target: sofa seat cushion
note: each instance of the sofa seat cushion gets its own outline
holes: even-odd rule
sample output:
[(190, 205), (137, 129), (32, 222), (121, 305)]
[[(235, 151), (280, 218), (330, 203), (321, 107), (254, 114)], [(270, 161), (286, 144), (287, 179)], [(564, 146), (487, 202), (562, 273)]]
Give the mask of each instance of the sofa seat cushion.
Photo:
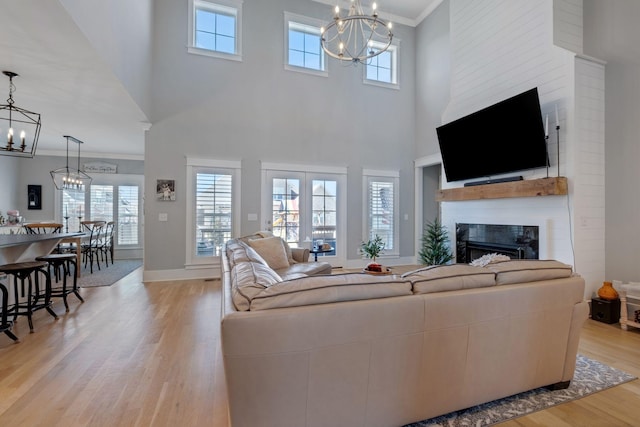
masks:
[(555, 260), (512, 260), (508, 261), (490, 264), (482, 268), (492, 271), (496, 274), (496, 285), (502, 285), (539, 281), (569, 277), (572, 273), (572, 266), (563, 263)]
[(276, 270), (290, 267), (289, 258), (282, 239), (274, 236), (275, 237), (270, 237), (248, 240), (248, 244), (263, 258), (272, 269)]
[(311, 276), (281, 282), (264, 288), (254, 296), (251, 302), (250, 310), (262, 310), (286, 307), (306, 306), (311, 305), (391, 297), (408, 295), (412, 294), (410, 282), (398, 276), (376, 276), (359, 273), (349, 273), (333, 275)]
[(235, 308), (239, 311), (247, 311), (250, 309), (251, 301), (265, 289), (278, 283), (283, 282), (279, 275), (265, 264), (254, 262), (242, 262), (235, 265), (231, 270), (232, 298)]
[(275, 270), (284, 280), (288, 280), (289, 276), (298, 275), (302, 274), (306, 276), (313, 275), (318, 275), (331, 274), (332, 268), (330, 264), (326, 262), (309, 262), (307, 263), (298, 263), (291, 265), (286, 268)]
[(495, 284), (495, 274), (491, 271), (485, 268), (471, 266), (466, 264), (453, 264), (447, 265), (429, 266), (406, 273), (401, 276), (411, 281), (414, 294), (424, 294), (438, 292), (494, 286)]

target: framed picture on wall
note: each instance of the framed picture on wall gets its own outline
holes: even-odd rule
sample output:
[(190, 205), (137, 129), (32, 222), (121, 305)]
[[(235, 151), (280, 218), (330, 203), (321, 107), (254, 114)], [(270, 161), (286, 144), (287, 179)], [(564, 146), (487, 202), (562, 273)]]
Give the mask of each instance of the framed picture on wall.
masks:
[(42, 210), (41, 199), (41, 185), (28, 185), (28, 201), (27, 205), (29, 210)]
[(158, 179), (156, 187), (157, 195), (157, 200), (164, 201), (176, 201), (175, 186), (175, 180), (162, 179)]

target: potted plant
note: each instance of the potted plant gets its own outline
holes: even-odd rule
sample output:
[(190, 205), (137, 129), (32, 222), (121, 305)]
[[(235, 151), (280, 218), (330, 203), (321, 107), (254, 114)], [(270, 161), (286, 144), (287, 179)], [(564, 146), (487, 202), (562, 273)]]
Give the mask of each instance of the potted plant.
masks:
[(373, 271), (382, 272), (382, 266), (376, 262), (376, 258), (384, 251), (385, 244), (380, 236), (376, 234), (373, 239), (371, 239), (366, 242), (362, 242), (360, 246), (360, 253), (365, 255), (365, 257), (373, 261), (367, 265), (366, 270)]
[(453, 257), (449, 243), (449, 239), (446, 227), (441, 224), (440, 220), (436, 217), (433, 222), (428, 222), (425, 226), (421, 240), (422, 240), (422, 248), (418, 253), (423, 264), (430, 265), (438, 265), (445, 264), (451, 261)]

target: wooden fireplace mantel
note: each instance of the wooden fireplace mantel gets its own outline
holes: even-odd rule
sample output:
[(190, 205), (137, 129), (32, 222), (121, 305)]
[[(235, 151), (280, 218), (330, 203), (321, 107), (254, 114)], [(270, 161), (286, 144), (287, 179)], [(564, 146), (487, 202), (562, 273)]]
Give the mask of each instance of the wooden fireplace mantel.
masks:
[(506, 198), (547, 196), (568, 194), (567, 177), (551, 177), (545, 178), (490, 184), (438, 190), (435, 197), (436, 201), (459, 201)]

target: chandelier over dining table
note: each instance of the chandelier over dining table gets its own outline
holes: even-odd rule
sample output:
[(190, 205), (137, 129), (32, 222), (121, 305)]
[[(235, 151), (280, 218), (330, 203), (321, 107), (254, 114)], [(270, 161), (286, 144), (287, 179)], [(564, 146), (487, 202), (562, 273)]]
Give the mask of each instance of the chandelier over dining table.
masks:
[[(84, 144), (82, 141), (72, 136), (64, 135), (66, 142), (66, 166), (52, 171), (50, 173), (55, 186), (59, 190), (69, 190), (84, 191), (88, 188), (92, 181), (91, 177), (83, 171), (80, 170), (80, 144)], [(77, 168), (73, 168), (69, 166), (69, 141), (76, 143), (78, 145)]]
[(333, 21), (321, 28), (321, 45), (324, 51), (330, 56), (337, 59), (350, 62), (354, 64), (365, 63), (388, 49), (393, 39), (392, 26), (391, 22), (387, 23), (378, 17), (377, 5), (374, 1), (371, 6), (371, 14), (365, 14), (363, 7), (360, 0), (351, 0), (350, 6), (344, 13), (339, 6), (335, 6)]

